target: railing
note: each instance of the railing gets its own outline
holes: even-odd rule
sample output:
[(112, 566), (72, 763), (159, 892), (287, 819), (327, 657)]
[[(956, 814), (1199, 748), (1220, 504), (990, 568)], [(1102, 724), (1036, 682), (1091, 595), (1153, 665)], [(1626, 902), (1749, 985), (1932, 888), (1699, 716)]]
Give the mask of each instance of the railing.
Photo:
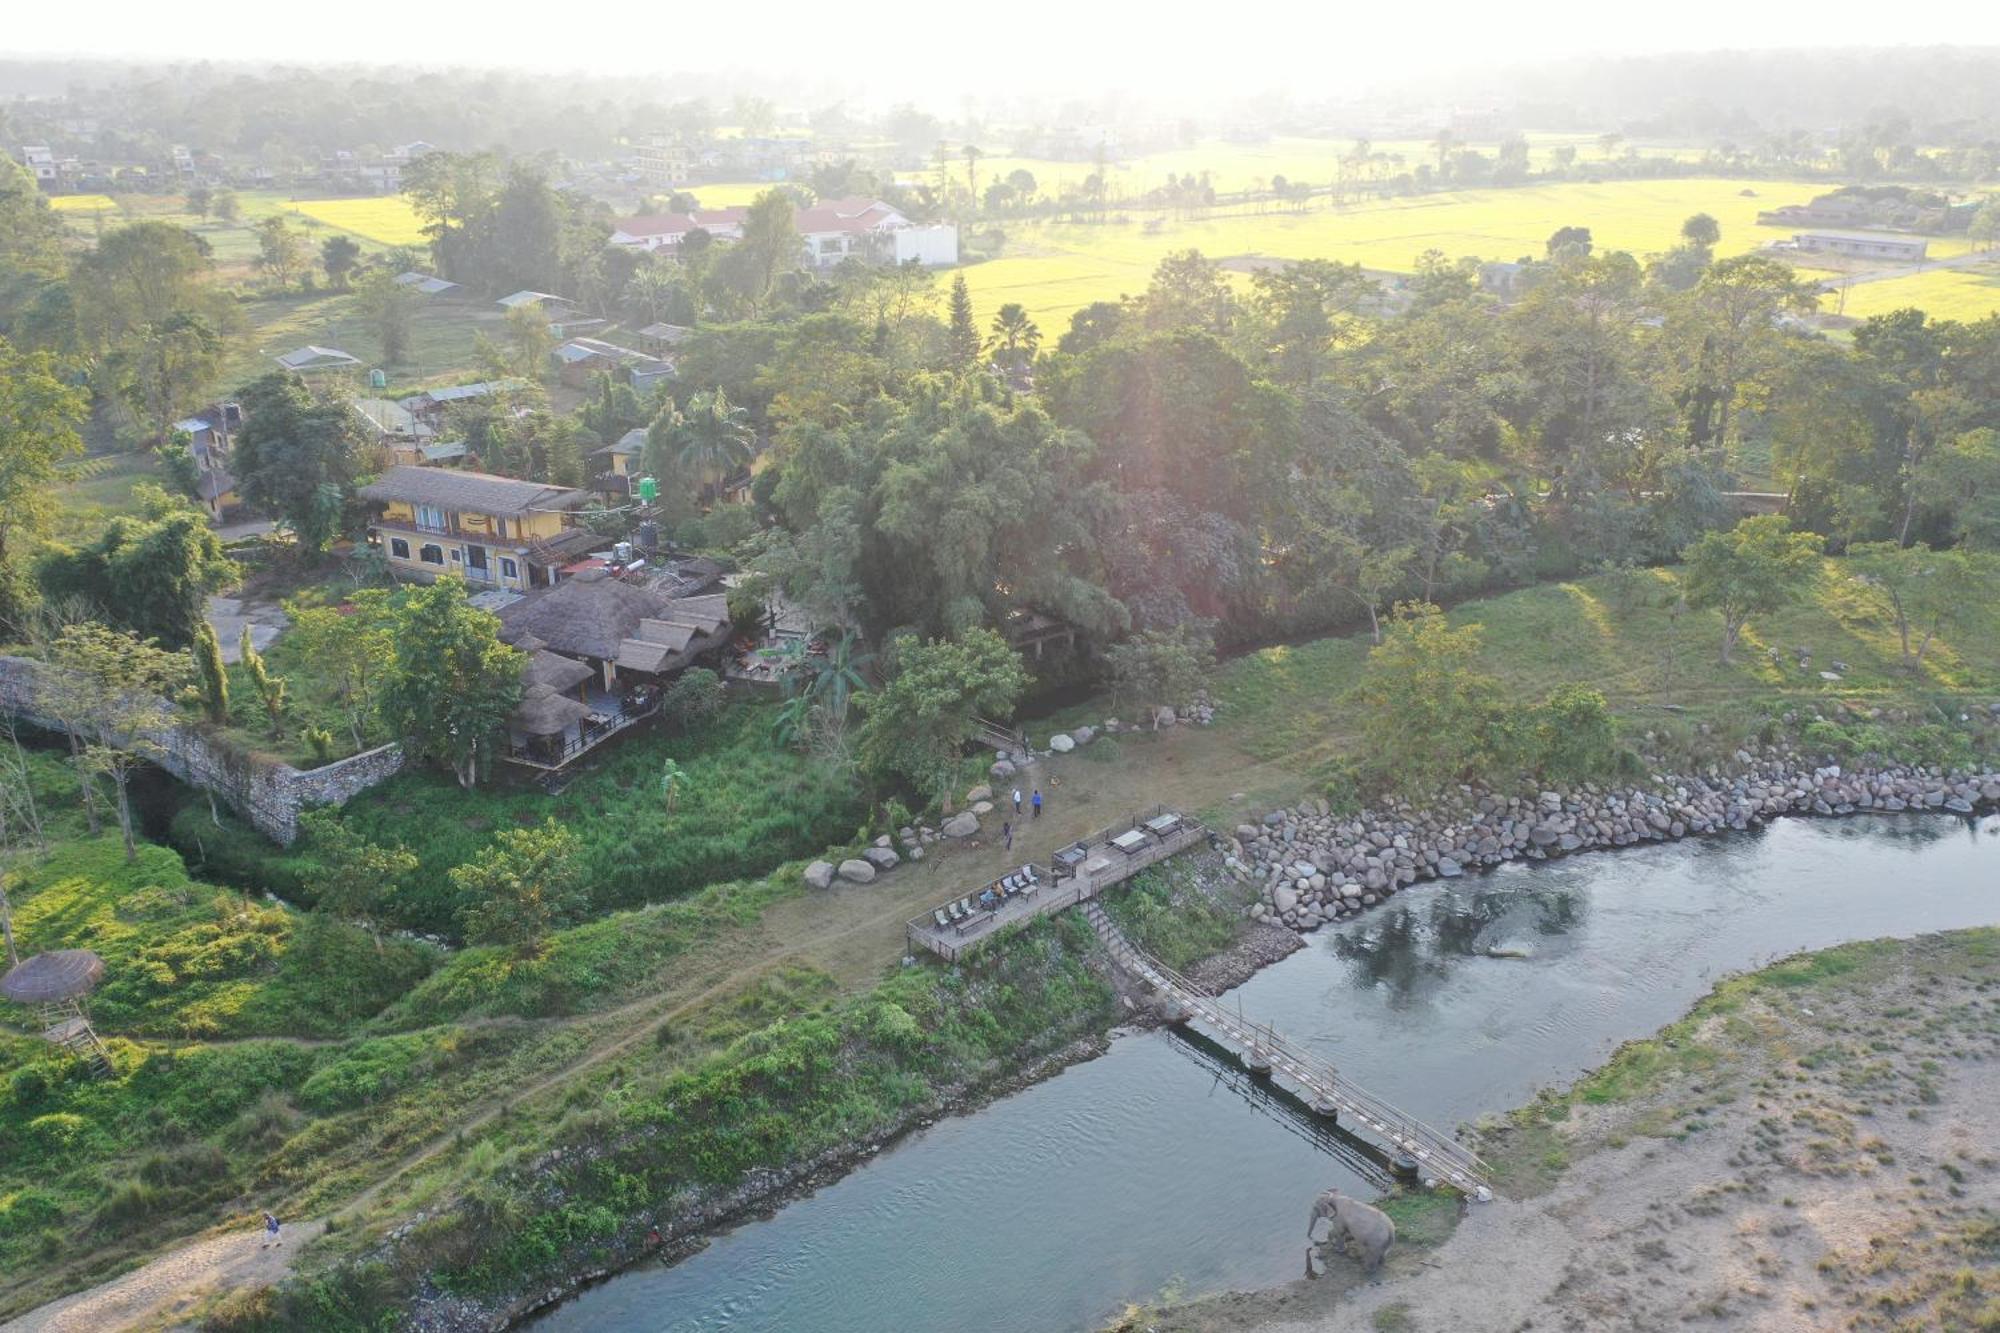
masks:
[[(626, 729), (657, 713), (661, 705), (657, 699), (646, 706), (621, 710), (609, 723), (591, 727), (586, 720), (574, 736), (566, 732), (559, 746), (519, 744), (511, 742), (503, 757), (506, 761), (544, 770), (557, 770)], [(590, 727), (588, 736), (584, 732), (584, 727)]]
[(1189, 1010), (1191, 1014), (1241, 1048), (1239, 1053), (1289, 1078), (1314, 1101), (1357, 1120), (1368, 1129), (1473, 1198), (1490, 1198), (1490, 1169), (1469, 1148), (1353, 1083), (1322, 1058), (1298, 1047), (1273, 1029), (1222, 1007), (1214, 993), (1133, 946), (1096, 900), (1082, 903), (1082, 911), (1119, 966)]

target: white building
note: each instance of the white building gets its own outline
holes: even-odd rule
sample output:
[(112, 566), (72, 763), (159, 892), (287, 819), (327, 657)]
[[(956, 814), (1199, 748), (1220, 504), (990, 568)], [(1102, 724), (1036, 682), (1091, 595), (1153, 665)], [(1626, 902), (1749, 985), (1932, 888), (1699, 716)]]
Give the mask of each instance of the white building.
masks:
[(635, 216), (617, 220), (609, 244), (649, 251), (677, 252), (683, 240), (690, 232), (700, 229), (720, 240), (740, 239), (747, 208), (733, 208)]
[(917, 262), (926, 266), (947, 266), (958, 262), (957, 228), (950, 225), (918, 226), (889, 204), (879, 200), (852, 198), (824, 201), (798, 213), (795, 220), (805, 244), (809, 263), (815, 267), (830, 267), (851, 256), (875, 262)]
[(21, 153), (24, 166), (37, 183), (38, 188), (46, 192), (52, 192), (59, 188), (59, 170), (53, 151), (46, 146), (23, 146)]
[(637, 164), (640, 176), (649, 184), (669, 187), (683, 185), (690, 179), (692, 171), (692, 153), (678, 134), (649, 134), (637, 143)]

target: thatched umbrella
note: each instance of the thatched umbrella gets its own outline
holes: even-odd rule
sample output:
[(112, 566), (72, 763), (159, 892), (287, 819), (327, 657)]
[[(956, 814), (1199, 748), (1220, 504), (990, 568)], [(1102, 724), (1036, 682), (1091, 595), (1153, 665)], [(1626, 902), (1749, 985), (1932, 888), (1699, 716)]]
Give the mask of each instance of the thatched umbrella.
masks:
[(17, 1003), (33, 1005), (80, 999), (91, 991), (104, 974), (105, 966), (98, 954), (86, 949), (66, 949), (36, 955), (20, 963), (0, 978), (0, 995)]

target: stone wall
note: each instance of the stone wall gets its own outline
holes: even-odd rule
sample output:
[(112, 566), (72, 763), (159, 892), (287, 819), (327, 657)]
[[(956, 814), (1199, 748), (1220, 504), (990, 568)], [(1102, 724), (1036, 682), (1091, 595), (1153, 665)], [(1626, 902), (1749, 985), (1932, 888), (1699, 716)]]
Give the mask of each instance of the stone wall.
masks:
[[(176, 727), (153, 738), (160, 749), (155, 762), (182, 782), (210, 791), (265, 835), (286, 846), (296, 839), (300, 812), (314, 806), (339, 804), (397, 774), (405, 764), (401, 746), (391, 743), (311, 770), (249, 756), (194, 727)], [(31, 659), (0, 655), (0, 711), (52, 732), (64, 729), (37, 708), (35, 681), (41, 665)]]

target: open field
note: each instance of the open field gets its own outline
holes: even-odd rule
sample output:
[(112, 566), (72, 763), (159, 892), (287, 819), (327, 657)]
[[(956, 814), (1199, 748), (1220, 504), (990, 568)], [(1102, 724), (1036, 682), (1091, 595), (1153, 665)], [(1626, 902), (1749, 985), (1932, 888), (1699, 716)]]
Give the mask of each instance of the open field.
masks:
[(52, 208), (58, 212), (80, 212), (84, 213), (114, 210), (117, 204), (111, 197), (101, 194), (77, 194), (52, 197), (49, 201)]
[(328, 227), (385, 246), (420, 245), (426, 243), (420, 221), (406, 197), (398, 195), (352, 197), (299, 201), (292, 206), (295, 211)]
[[(354, 293), (323, 290), (316, 293), (265, 297), (244, 302), (242, 308), (250, 333), (233, 350), (222, 380), (230, 389), (275, 367), (271, 357), (307, 344), (335, 347), (361, 359), (364, 371), (380, 366), (380, 336), (362, 315)], [(411, 323), (410, 360), (406, 365), (383, 367), (389, 374), (389, 397), (439, 382), (452, 382), (479, 377), (474, 352), (476, 338), (482, 331), (490, 338), (500, 337), (503, 312), (489, 303), (424, 297), (415, 307)]]
[[(1209, 217), (1180, 219), (1161, 211), (1113, 211), (1106, 222), (1040, 222), (1003, 226), (1008, 242), (1000, 258), (964, 270), (982, 323), (1005, 301), (1022, 302), (1050, 337), (1062, 330), (1072, 312), (1087, 303), (1142, 291), (1158, 261), (1169, 252), (1194, 247), (1212, 259), (1257, 255), (1290, 259), (1324, 258), (1406, 273), (1425, 250), (1494, 261), (1542, 254), (1548, 235), (1563, 225), (1589, 226), (1600, 249), (1622, 249), (1644, 257), (1675, 245), (1681, 223), (1697, 211), (1713, 215), (1722, 227), (1721, 255), (1749, 252), (1790, 237), (1794, 228), (1758, 227), (1756, 213), (1786, 202), (1802, 202), (1825, 187), (1816, 184), (1712, 178), (1574, 183), (1447, 193), (1372, 201), (1332, 209), (1323, 201), (1300, 213), (1260, 204)], [(1932, 253), (1940, 258), (1965, 252), (1970, 242), (1958, 237), (1932, 240)]]
[[(1972, 321), (2000, 310), (2000, 253), (1995, 254), (1994, 260), (1963, 268), (1930, 270), (1917, 275), (1855, 285), (1848, 292), (1843, 311), (1846, 316), (1863, 318), (1911, 306), (1923, 309), (1936, 318)], [(1822, 310), (1833, 311), (1837, 298), (1830, 295), (1822, 301)]]
[[(759, 196), (776, 187), (774, 182), (718, 182), (674, 188), (683, 189), (695, 195), (702, 207), (713, 209), (746, 206)], [(651, 189), (651, 193), (662, 194), (671, 192), (664, 187)]]

